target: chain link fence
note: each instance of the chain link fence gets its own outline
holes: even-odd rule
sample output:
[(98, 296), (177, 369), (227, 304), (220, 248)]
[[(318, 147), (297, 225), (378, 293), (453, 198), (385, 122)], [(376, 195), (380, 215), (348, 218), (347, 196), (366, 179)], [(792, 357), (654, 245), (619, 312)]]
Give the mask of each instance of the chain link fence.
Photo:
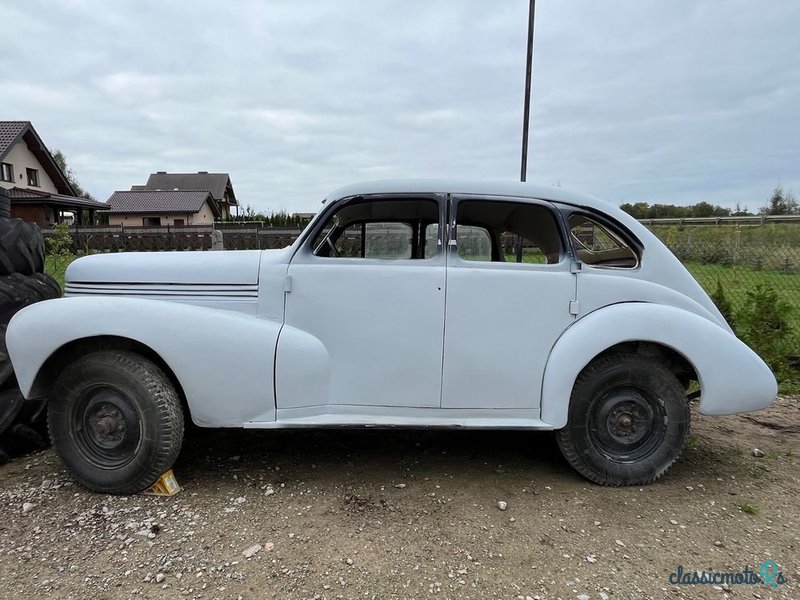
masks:
[[(748, 293), (760, 286), (770, 286), (789, 307), (787, 318), (792, 330), (792, 353), (800, 356), (800, 234), (800, 223), (777, 226), (783, 228), (770, 231), (755, 227), (747, 228), (724, 226), (710, 228), (696, 227), (652, 227), (653, 231), (681, 261), (708, 293), (715, 297), (721, 289), (734, 314), (748, 302)], [(71, 231), (65, 244), (62, 231), (43, 231), (46, 239), (62, 236), (58, 253), (49, 252), (45, 269), (63, 285), (65, 268), (77, 256), (101, 252), (210, 250), (214, 231), (209, 227), (117, 228), (88, 228)], [(255, 226), (224, 229), (225, 250), (281, 248), (291, 244), (300, 233), (301, 229), (285, 229)], [(547, 262), (540, 249), (515, 242), (515, 236), (501, 238), (507, 261)]]

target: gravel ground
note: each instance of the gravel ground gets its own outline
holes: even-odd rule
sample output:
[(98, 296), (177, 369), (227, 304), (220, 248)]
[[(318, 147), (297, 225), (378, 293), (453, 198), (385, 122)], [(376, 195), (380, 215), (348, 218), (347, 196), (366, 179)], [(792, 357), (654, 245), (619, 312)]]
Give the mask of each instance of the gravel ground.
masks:
[[(732, 417), (694, 417), (692, 437), (682, 458), (660, 482), (641, 488), (603, 488), (587, 483), (564, 463), (550, 434), (465, 431), (194, 431), (188, 440), (174, 472), (185, 490), (173, 498), (145, 496), (116, 497), (92, 494), (73, 484), (52, 450), (24, 457), (0, 467), (0, 598), (386, 598), (629, 599), (673, 597), (708, 598), (800, 598), (800, 558), (796, 531), (800, 515), (797, 444), (800, 437), (800, 402), (786, 397), (764, 412)], [(681, 564), (685, 570), (740, 571), (746, 565), (756, 569), (767, 558), (776, 561), (788, 582), (773, 590), (765, 585), (670, 585), (669, 576)]]

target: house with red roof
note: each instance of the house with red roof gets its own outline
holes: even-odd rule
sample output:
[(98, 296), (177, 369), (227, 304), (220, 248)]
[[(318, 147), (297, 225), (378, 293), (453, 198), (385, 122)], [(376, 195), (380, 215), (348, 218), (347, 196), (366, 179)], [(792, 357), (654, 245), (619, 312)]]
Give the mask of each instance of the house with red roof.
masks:
[(145, 190), (117, 191), (107, 200), (109, 225), (148, 227), (197, 225), (210, 225), (221, 216), (220, 208), (209, 190), (159, 190), (149, 191)]
[(70, 183), (29, 121), (0, 121), (0, 186), (10, 198), (12, 217), (35, 223), (44, 228), (68, 220), (67, 215), (72, 214), (78, 222), (95, 222), (97, 211), (104, 211), (108, 207), (103, 203), (78, 196)]

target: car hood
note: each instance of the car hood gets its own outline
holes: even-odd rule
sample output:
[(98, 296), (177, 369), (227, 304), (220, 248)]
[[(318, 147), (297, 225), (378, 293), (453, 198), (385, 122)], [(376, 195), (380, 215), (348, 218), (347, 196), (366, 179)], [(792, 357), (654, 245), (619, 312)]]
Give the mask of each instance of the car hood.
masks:
[(245, 251), (145, 252), (130, 252), (93, 255), (81, 258), (70, 264), (65, 275), (66, 283), (178, 284), (207, 284), (254, 285), (258, 283), (259, 265), (264, 251), (249, 250)]

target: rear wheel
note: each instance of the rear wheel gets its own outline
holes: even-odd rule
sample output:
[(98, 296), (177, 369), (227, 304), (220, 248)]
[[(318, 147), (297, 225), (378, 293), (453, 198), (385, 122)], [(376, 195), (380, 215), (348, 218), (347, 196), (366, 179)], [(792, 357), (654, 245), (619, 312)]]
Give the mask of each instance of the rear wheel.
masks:
[(20, 219), (0, 219), (0, 275), (8, 275), (14, 273), (20, 273), (26, 275), (42, 272), (44, 264), (44, 243), (42, 235), (37, 225), (25, 222)]
[(173, 465), (182, 445), (184, 422), (179, 397), (166, 375), (152, 362), (134, 353), (117, 351), (91, 353), (71, 364), (57, 380), (48, 407), (50, 434), (55, 448), (76, 480), (88, 488), (100, 492), (116, 494), (136, 493), (150, 486)]
[(10, 378), (13, 373), (13, 369), (8, 352), (5, 339), (7, 325), (0, 324), (0, 388)]
[(683, 387), (673, 373), (657, 360), (633, 354), (616, 354), (601, 358), (585, 368), (576, 381), (570, 400), (567, 426), (556, 433), (558, 444), (567, 461), (585, 477), (596, 483), (615, 486), (644, 484), (656, 480), (667, 471), (679, 456), (688, 436), (690, 419), (689, 407)]

